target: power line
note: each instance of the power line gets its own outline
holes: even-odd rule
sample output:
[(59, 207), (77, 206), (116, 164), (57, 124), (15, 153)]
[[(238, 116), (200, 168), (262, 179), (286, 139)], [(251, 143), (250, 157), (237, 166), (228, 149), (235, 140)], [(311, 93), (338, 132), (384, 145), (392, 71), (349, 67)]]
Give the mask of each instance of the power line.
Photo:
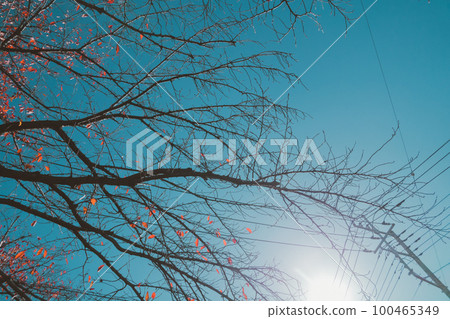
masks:
[[(398, 127), (400, 137), (407, 160), (408, 165), (411, 171), (411, 174), (413, 179), (413, 183), (417, 191), (417, 180), (413, 172), (409, 155), (407, 150), (406, 145), (400, 125), (396, 110), (394, 104), (389, 86), (387, 81), (380, 57), (370, 25), (369, 20), (366, 14), (364, 17), (366, 21), (369, 33), (374, 50), (378, 63), (383, 80), (392, 110), (395, 119), (399, 126)], [(423, 212), (425, 214), (422, 201), (419, 196), (419, 202)], [(437, 253), (435, 246), (433, 246), (435, 250), (436, 257), (439, 264), (441, 266)], [(366, 10), (364, 5), (363, 0), (360, 0), (363, 10)], [(425, 171), (421, 176), (426, 173)], [(432, 239), (434, 245), (434, 239)], [(445, 157), (449, 154), (447, 153)], [(433, 165), (430, 169), (434, 167)], [(422, 186), (419, 190), (423, 188)]]
[[(365, 227), (361, 225), (357, 225), (357, 227), (371, 231), (378, 234), (381, 237), (382, 234), (388, 234), (388, 236), (393, 238), (403, 249), (406, 252), (399, 252), (392, 247), (391, 245), (387, 244), (387, 251), (392, 252), (410, 273), (420, 280), (428, 283), (440, 289), (446, 296), (450, 298), (450, 291), (447, 286), (443, 284), (440, 280), (404, 242), (397, 234), (393, 232), (392, 227), (386, 232), (382, 232), (376, 228), (365, 218), (366, 224), (367, 222), (369, 228)], [(415, 264), (419, 266), (428, 276), (431, 279), (429, 280), (422, 276), (418, 275), (404, 259), (402, 256), (409, 257), (414, 260)]]

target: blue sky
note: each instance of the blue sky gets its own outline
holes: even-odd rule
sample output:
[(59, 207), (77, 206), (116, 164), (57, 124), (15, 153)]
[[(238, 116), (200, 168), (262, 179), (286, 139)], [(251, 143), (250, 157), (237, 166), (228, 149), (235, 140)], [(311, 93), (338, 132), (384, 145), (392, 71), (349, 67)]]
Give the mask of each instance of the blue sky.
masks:
[[(447, 140), (450, 132), (447, 124), (450, 111), (448, 106), (450, 75), (449, 71), (450, 3), (442, 1), (395, 1), (379, 0), (367, 14), (381, 60), (409, 157), (419, 155), (419, 162)], [(293, 122), (293, 134), (302, 145), (304, 139), (325, 132), (329, 143), (337, 154), (343, 154), (347, 148), (355, 146), (357, 152), (371, 153), (389, 138), (397, 124), (387, 93), (364, 17), (354, 25), (301, 79), (306, 88), (298, 84), (292, 87), (280, 101), (285, 101), (289, 95), (290, 105), (308, 114), (306, 119)], [(270, 244), (260, 242), (256, 245), (261, 254), (262, 260), (278, 263), (282, 269), (292, 274), (302, 282), (307, 298), (336, 298), (359, 299), (357, 286), (336, 264), (332, 259), (338, 260), (335, 252), (309, 248)], [(329, 9), (325, 9), (319, 19), (322, 26), (321, 31), (311, 22), (306, 22), (304, 35), (298, 26), (295, 42), (291, 33), (280, 42), (269, 41), (265, 29), (256, 25), (252, 37), (265, 43), (264, 50), (276, 49), (292, 53), (296, 61), (286, 70), (300, 74), (339, 37), (346, 28), (342, 17), (330, 15)], [(434, 287), (424, 284), (416, 291), (419, 281), (403, 272), (397, 287), (387, 286), (400, 272), (393, 273), (398, 264), (390, 257), (385, 260), (383, 255), (375, 268), (374, 280), (379, 276), (377, 286), (381, 293), (378, 297), (407, 300), (416, 299), (446, 300), (444, 295)], [(254, 237), (305, 245), (315, 245), (314, 241), (300, 231), (283, 231), (255, 226)], [(423, 261), (434, 271), (450, 262), (448, 244), (440, 242), (422, 256)], [(407, 163), (407, 158), (401, 139), (398, 135), (378, 159), (378, 163), (391, 162), (398, 167)], [(449, 173), (447, 172), (427, 186), (424, 190), (441, 198), (447, 196)], [(366, 253), (358, 255), (356, 270), (362, 273), (370, 273), (377, 262), (377, 255)], [(282, 81), (271, 85), (267, 95), (274, 100), (292, 83)], [(439, 164), (425, 176), (425, 180), (432, 177), (448, 165), (448, 160)], [(350, 15), (354, 20), (363, 11), (359, 1), (352, 1), (353, 11)], [(447, 285), (450, 280), (450, 267), (446, 267), (437, 274)], [(194, 90), (191, 97), (180, 101), (182, 105), (188, 106), (199, 102)], [(281, 224), (290, 227), (297, 227), (290, 219), (285, 219)], [(177, 82), (176, 89), (190, 90), (192, 88)], [(432, 199), (416, 199), (417, 203), (430, 204)], [(449, 202), (446, 198), (438, 207), (443, 210)], [(401, 232), (406, 225), (396, 225), (395, 231)], [(322, 295), (328, 289), (335, 289), (336, 293)], [(366, 289), (375, 294), (374, 287), (367, 285)], [(365, 1), (365, 7), (369, 6), (373, 2)], [(258, 49), (250, 45), (247, 50)], [(232, 94), (228, 101), (233, 102)], [(333, 287), (327, 287), (333, 281)]]
[[(379, 0), (368, 13), (369, 20), (396, 111), (407, 152), (410, 157), (418, 155), (420, 160), (425, 158), (448, 139), (450, 131), (448, 124), (449, 115), (450, 81), (450, 1), (437, 1)], [(306, 88), (296, 84), (281, 101), (289, 96), (290, 105), (310, 115), (305, 119), (296, 121), (293, 125), (293, 135), (298, 138), (300, 146), (304, 139), (325, 132), (329, 143), (337, 153), (343, 154), (346, 149), (355, 145), (358, 152), (371, 153), (389, 138), (397, 125), (371, 40), (365, 18), (354, 25), (301, 79)], [(355, 284), (339, 269), (331, 258), (336, 256), (317, 249), (258, 243), (257, 247), (262, 253), (261, 259), (278, 262), (282, 269), (296, 276), (303, 284), (308, 298), (320, 298), (330, 280), (337, 282), (337, 293), (329, 297), (357, 299)], [(330, 15), (328, 10), (324, 10), (319, 20), (322, 30), (311, 22), (306, 22), (304, 35), (298, 26), (296, 42), (290, 34), (279, 43), (270, 41), (266, 49), (277, 49), (292, 53), (297, 61), (286, 70), (301, 74), (346, 29), (342, 17)], [(391, 299), (417, 299), (446, 300), (444, 295), (437, 289), (424, 284), (416, 291), (419, 281), (404, 274)], [(435, 271), (450, 262), (449, 243), (439, 242), (422, 257), (424, 262)], [(378, 162), (394, 162), (397, 166), (406, 163), (407, 159), (401, 140), (398, 135), (379, 158)], [(313, 240), (299, 231), (281, 231), (269, 228), (270, 239), (307, 245), (314, 244)], [(448, 194), (449, 171), (427, 186), (424, 190), (442, 199)], [(357, 259), (357, 270), (364, 273), (370, 272), (377, 258), (372, 254), (363, 254)], [(270, 85), (269, 96), (274, 100), (292, 83), (282, 81)], [(440, 163), (425, 176), (425, 180), (432, 177), (448, 165), (447, 160)], [(448, 285), (450, 281), (450, 266), (436, 273)], [(355, 19), (362, 11), (359, 1), (351, 1), (354, 11), (350, 16)], [(266, 34), (256, 26), (254, 38), (265, 41)], [(263, 227), (252, 227), (255, 237), (262, 238)], [(199, 98), (194, 95), (191, 100), (180, 101), (184, 105), (193, 105)], [(291, 227), (296, 226), (287, 218), (281, 224)], [(444, 209), (449, 203), (448, 197), (438, 207)], [(431, 199), (423, 199), (424, 204), (429, 204)], [(176, 89), (192, 89), (181, 85)], [(140, 265), (136, 267), (147, 270), (146, 265)], [(366, 8), (373, 2), (365, 0)], [(161, 100), (172, 103), (166, 96)], [(405, 225), (399, 225), (397, 229), (403, 230)], [(320, 291), (314, 291), (314, 287), (320, 287)], [(131, 127), (138, 131), (142, 128)]]
[[(391, 1), (379, 0), (367, 14), (393, 101), (408, 155), (424, 159), (449, 138), (450, 56), (450, 1)], [(294, 134), (300, 139), (313, 136), (324, 131), (333, 149), (341, 153), (356, 144), (356, 150), (371, 153), (390, 136), (397, 125), (371, 40), (365, 18), (356, 23), (345, 37), (341, 38), (301, 80), (308, 90), (298, 85), (289, 90), (291, 104), (312, 116), (295, 124)], [(323, 33), (311, 24), (306, 24), (306, 36), (297, 33), (297, 46), (289, 36), (280, 44), (284, 49), (294, 54), (298, 62), (291, 66), (300, 75), (345, 29), (343, 20), (325, 13), (319, 19), (323, 29)], [(275, 253), (286, 269), (295, 269), (303, 279), (318, 280), (313, 273), (323, 272), (321, 278), (334, 276), (336, 265), (325, 253), (305, 248), (274, 248), (267, 244), (266, 249)], [(425, 299), (446, 300), (445, 296), (437, 289), (424, 284), (416, 291), (418, 280), (404, 275), (391, 299)], [(436, 270), (450, 262), (449, 245), (441, 242), (421, 257), (432, 270)], [(378, 160), (405, 164), (407, 157), (398, 135)], [(427, 186), (424, 190), (441, 198), (448, 194), (449, 171), (448, 171)], [(375, 258), (366, 254), (358, 260), (362, 270), (369, 270)], [(429, 179), (449, 165), (446, 159), (423, 177)], [(270, 90), (274, 100), (290, 83), (281, 83)], [(446, 267), (437, 274), (447, 285), (450, 280), (450, 267)], [(352, 17), (356, 17), (363, 11), (359, 1), (351, 1), (355, 8)], [(292, 233), (285, 236), (286, 241), (297, 235), (300, 242), (307, 242), (311, 239)], [(440, 208), (446, 208), (449, 199), (442, 201)], [(364, 1), (366, 9), (373, 1)], [(309, 295), (314, 294), (310, 288)]]

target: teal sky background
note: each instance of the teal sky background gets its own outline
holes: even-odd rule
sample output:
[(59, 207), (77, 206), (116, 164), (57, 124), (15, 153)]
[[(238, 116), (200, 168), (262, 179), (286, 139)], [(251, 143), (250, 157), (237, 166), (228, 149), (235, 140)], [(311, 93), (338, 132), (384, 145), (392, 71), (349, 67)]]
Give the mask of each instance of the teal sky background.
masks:
[[(449, 138), (450, 52), (450, 1), (397, 1), (379, 0), (368, 13), (369, 20), (409, 156), (419, 156), (418, 162), (425, 158)], [(289, 95), (289, 105), (309, 114), (306, 119), (294, 121), (292, 129), (301, 146), (305, 138), (309, 138), (325, 132), (328, 142), (337, 155), (345, 153), (346, 149), (355, 146), (356, 153), (371, 154), (388, 139), (397, 125), (371, 40), (366, 21), (363, 17), (301, 78), (306, 88), (299, 84), (292, 87), (279, 102), (285, 102)], [(300, 247), (255, 241), (256, 250), (261, 253), (261, 260), (275, 264), (301, 281), (307, 299), (360, 299), (356, 285), (337, 266), (330, 256), (337, 260), (337, 254), (330, 250), (329, 255), (320, 249)], [(296, 42), (290, 33), (280, 42), (274, 42), (273, 36), (269, 38), (264, 28), (256, 25), (249, 37), (264, 43), (266, 47), (244, 46), (249, 50), (279, 50), (292, 53), (296, 61), (286, 70), (300, 75), (346, 29), (343, 17), (330, 15), (329, 9), (325, 7), (319, 19), (322, 29), (318, 30), (317, 25), (306, 20), (304, 34), (298, 24), (296, 32)], [(385, 290), (378, 298), (401, 300), (448, 300), (437, 288), (424, 284), (417, 290), (420, 281), (403, 272), (398, 285), (393, 289), (394, 282), (400, 272), (392, 274), (398, 263), (391, 258), (378, 261), (375, 277), (382, 273), (378, 282), (378, 289)], [(300, 245), (315, 245), (314, 241), (299, 230), (281, 230), (252, 224), (249, 219), (249, 225), (254, 231), (252, 239), (265, 239)], [(423, 261), (435, 271), (450, 262), (450, 251), (448, 243), (438, 242), (422, 256)], [(406, 163), (408, 158), (398, 135), (378, 159), (378, 163), (391, 162), (398, 167)], [(441, 198), (448, 194), (449, 171), (428, 185), (424, 190)], [(368, 252), (359, 255), (355, 269), (362, 274), (370, 273), (377, 262), (377, 256)], [(179, 102), (186, 107), (199, 102), (195, 89), (182, 81), (175, 83), (175, 89), (185, 91), (187, 97)], [(270, 85), (267, 94), (273, 101), (292, 83), (281, 81)], [(425, 180), (433, 177), (449, 164), (446, 159), (424, 176)], [(354, 20), (363, 11), (359, 1), (350, 1), (353, 11), (350, 16)], [(450, 281), (450, 265), (437, 273), (440, 279), (448, 285)], [(135, 270), (154, 277), (146, 265), (137, 265)], [(296, 228), (292, 220), (285, 218), (278, 225)], [(178, 108), (165, 95), (160, 100), (168, 103), (168, 108)], [(436, 210), (444, 208), (450, 204), (447, 197)], [(240, 98), (230, 95), (226, 101), (232, 103)], [(132, 127), (130, 134), (136, 133), (143, 128)], [(430, 204), (434, 196), (422, 201), (425, 205)], [(141, 56), (142, 64), (147, 66), (148, 58)], [(396, 231), (404, 230), (404, 225), (396, 225)], [(363, 287), (374, 294), (373, 286)], [(257, 218), (254, 222), (266, 222), (265, 218)], [(366, 8), (373, 2), (363, 1)], [(175, 137), (184, 136), (177, 132)], [(325, 242), (317, 238), (326, 247)]]
[[(449, 139), (450, 95), (450, 1), (438, 0), (429, 2), (425, 0), (379, 0), (367, 14), (397, 114), (407, 151), (410, 157), (419, 155), (419, 162)], [(296, 84), (280, 101), (285, 101), (289, 94), (290, 105), (308, 114), (307, 119), (295, 121), (292, 134), (297, 137), (301, 146), (305, 138), (325, 132), (328, 141), (336, 153), (341, 154), (349, 147), (356, 145), (356, 150), (368, 154), (374, 151), (391, 136), (393, 130), (397, 125), (371, 40), (366, 21), (363, 17), (301, 79), (306, 88)], [(303, 284), (307, 297), (313, 299), (318, 293), (313, 287), (319, 287), (323, 293), (330, 281), (338, 281), (337, 292), (329, 297), (345, 297), (351, 299), (360, 299), (355, 293), (354, 283), (348, 279), (325, 252), (316, 249), (258, 242), (255, 248), (262, 253), (261, 258), (279, 264), (280, 268), (297, 276)], [(344, 20), (338, 16), (332, 16), (326, 7), (319, 19), (323, 30), (311, 22), (305, 22), (305, 33), (297, 26), (297, 42), (289, 35), (279, 43), (271, 42), (268, 48), (291, 52), (297, 61), (286, 70), (301, 74), (345, 29)], [(390, 299), (398, 300), (448, 300), (437, 288), (424, 284), (416, 291), (419, 281), (404, 274)], [(434, 272), (443, 267), (437, 274), (444, 283), (450, 285), (450, 244), (440, 241), (423, 256), (423, 260)], [(297, 231), (266, 229), (249, 225), (254, 231), (254, 238), (266, 238), (287, 242), (307, 245), (314, 244), (310, 238)], [(443, 209), (449, 205), (448, 190), (450, 175), (448, 170), (423, 190), (444, 199), (438, 208)], [(394, 162), (400, 166), (408, 160), (398, 135), (379, 158), (379, 162)], [(376, 260), (376, 255), (366, 253), (359, 256), (357, 269), (362, 273), (370, 272)], [(274, 100), (292, 83), (282, 81), (271, 85), (267, 94)], [(425, 176), (426, 181), (450, 165), (447, 158)], [(353, 8), (352, 18), (356, 18), (363, 11), (360, 1), (349, 1)], [(255, 27), (254, 38), (265, 41), (266, 34)], [(179, 101), (184, 105), (191, 105), (199, 99), (194, 94), (191, 100)], [(281, 224), (290, 227), (296, 227), (292, 220), (286, 219)], [(147, 265), (136, 265), (139, 271), (148, 271)], [(366, 9), (373, 1), (364, 0)], [(448, 146), (437, 158), (448, 152)], [(92, 272), (96, 272), (97, 265), (93, 265)], [(448, 229), (449, 218), (444, 223)], [(431, 198), (423, 202), (431, 204)], [(443, 217), (449, 217), (446, 209)], [(143, 128), (132, 127), (137, 131)]]
[[(450, 1), (395, 1), (379, 0), (367, 14), (391, 94), (409, 157), (419, 155), (418, 164), (449, 138), (450, 56)], [(366, 20), (362, 18), (308, 72), (301, 80), (307, 89), (297, 85), (288, 91), (291, 104), (309, 114), (307, 119), (296, 122), (294, 133), (300, 141), (324, 131), (330, 144), (337, 153), (343, 153), (345, 149), (356, 144), (356, 149), (367, 154), (375, 150), (390, 136), (397, 125), (371, 40)], [(285, 50), (294, 54), (298, 62), (293, 64), (292, 69), (299, 75), (346, 29), (343, 20), (329, 15), (325, 10), (323, 16), (319, 18), (323, 32), (311, 23), (306, 23), (306, 34), (297, 33), (297, 45), (288, 37), (280, 44)], [(302, 279), (313, 281), (326, 277), (333, 278), (337, 265), (323, 252), (306, 248), (278, 247), (268, 243), (261, 248), (274, 253), (274, 258), (280, 261), (285, 269), (295, 269)], [(448, 300), (437, 288), (424, 284), (416, 291), (419, 281), (404, 274), (391, 299)], [(450, 249), (447, 243), (439, 242), (421, 257), (432, 270), (436, 270), (450, 262)], [(378, 160), (406, 164), (407, 156), (398, 135)], [(441, 199), (448, 195), (450, 173), (447, 171), (422, 190), (435, 194)], [(358, 259), (363, 271), (370, 270), (377, 258), (366, 254)], [(430, 179), (448, 166), (450, 162), (446, 159), (424, 176), (425, 180)], [(290, 83), (281, 83), (272, 87), (269, 93), (275, 100)], [(280, 234), (288, 241), (292, 241), (293, 236), (298, 236), (298, 242), (307, 243), (312, 240), (295, 232)], [(437, 272), (440, 279), (448, 285), (450, 278), (450, 265)], [(354, 12), (350, 15), (355, 18), (363, 11), (359, 1), (352, 1)], [(305, 288), (310, 297), (315, 291), (306, 283)], [(439, 206), (442, 210), (449, 205), (447, 197)], [(350, 289), (347, 298), (354, 298)], [(365, 0), (366, 8), (373, 2)], [(444, 217), (448, 217), (448, 210), (444, 210)]]

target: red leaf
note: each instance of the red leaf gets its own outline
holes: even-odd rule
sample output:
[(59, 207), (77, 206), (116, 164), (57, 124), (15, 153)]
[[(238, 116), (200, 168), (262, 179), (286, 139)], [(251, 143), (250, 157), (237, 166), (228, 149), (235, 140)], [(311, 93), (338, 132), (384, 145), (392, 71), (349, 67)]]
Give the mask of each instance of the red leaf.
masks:
[(228, 257), (228, 262), (231, 266), (232, 265), (232, 261), (231, 257)]
[(196, 247), (198, 247), (199, 241), (198, 237), (195, 242)]
[(17, 259), (23, 257), (25, 255), (25, 251), (23, 251), (19, 252), (17, 255), (16, 253), (15, 259)]
[(149, 293), (147, 292), (145, 297), (145, 301), (148, 301), (149, 299)]
[(250, 228), (246, 228), (246, 230), (250, 233), (252, 233), (252, 230)]
[(36, 220), (32, 222), (31, 225), (33, 227), (36, 225), (37, 221)]
[(101, 265), (100, 267), (99, 265), (97, 272), (99, 272), (104, 266), (105, 265)]
[(156, 295), (156, 294), (157, 293), (153, 292), (151, 297), (153, 298), (151, 299), (155, 299)]

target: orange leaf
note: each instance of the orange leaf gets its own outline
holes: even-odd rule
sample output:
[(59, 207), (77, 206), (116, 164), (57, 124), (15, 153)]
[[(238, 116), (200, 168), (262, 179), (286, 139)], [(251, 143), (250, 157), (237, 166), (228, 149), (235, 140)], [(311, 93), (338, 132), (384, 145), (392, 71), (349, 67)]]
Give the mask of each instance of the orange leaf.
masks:
[(140, 38), (142, 41), (143, 36), (144, 35), (140, 34)]
[(25, 251), (23, 251), (19, 252), (17, 255), (16, 253), (15, 259), (17, 259), (23, 257), (25, 255)]
[(118, 54), (120, 50), (120, 48), (118, 44), (116, 47), (116, 54)]
[(154, 298), (155, 300), (156, 294), (154, 291), (151, 296), (153, 300)]
[(223, 240), (224, 246), (228, 245), (227, 244), (226, 240)]
[(157, 237), (153, 234), (149, 236), (148, 239), (151, 239)]
[(252, 233), (252, 230), (250, 228), (246, 228), (246, 230), (250, 233)]
[(47, 250), (44, 250), (43, 257), (46, 258), (47, 254)]
[(46, 171), (49, 171), (50, 170), (48, 166), (45, 166)]
[(42, 246), (38, 251), (36, 255), (37, 256), (38, 256), (42, 253), (43, 249)]
[(145, 301), (148, 301), (149, 299), (149, 293), (147, 292), (145, 297)]
[(142, 224), (144, 228), (148, 228), (148, 224), (146, 222), (142, 222)]
[(196, 247), (198, 247), (199, 241), (198, 237), (195, 242)]
[(105, 265), (101, 265), (100, 267), (99, 265), (97, 272), (99, 272), (104, 266)]
[(92, 198), (90, 201), (92, 205), (95, 205), (97, 201), (95, 198)]

